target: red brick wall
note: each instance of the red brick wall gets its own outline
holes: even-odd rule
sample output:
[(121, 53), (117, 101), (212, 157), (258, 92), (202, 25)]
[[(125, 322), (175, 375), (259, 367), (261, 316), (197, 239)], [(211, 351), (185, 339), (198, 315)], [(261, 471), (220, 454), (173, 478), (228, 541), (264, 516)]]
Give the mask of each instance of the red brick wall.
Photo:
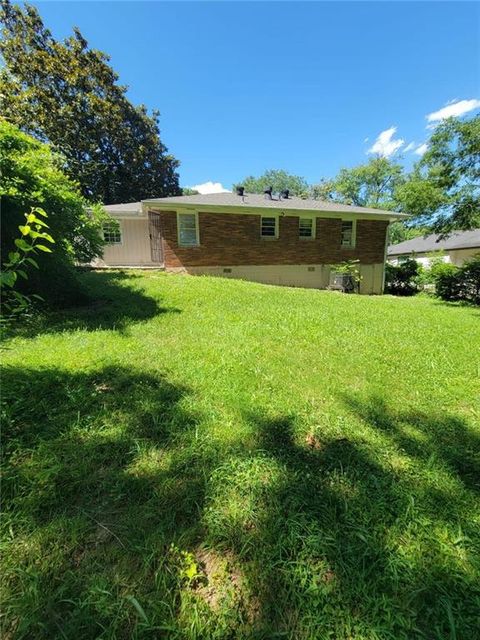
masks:
[(369, 220), (357, 220), (356, 248), (350, 250), (341, 248), (341, 219), (316, 218), (316, 238), (312, 240), (300, 240), (298, 235), (299, 217), (279, 217), (279, 238), (275, 240), (260, 239), (260, 216), (244, 214), (199, 213), (199, 225), (200, 247), (178, 247), (176, 213), (169, 211), (161, 211), (165, 267), (170, 268), (186, 266), (200, 266), (302, 264), (331, 264), (340, 262), (346, 259), (359, 259), (363, 265), (383, 262), (385, 237), (387, 223), (383, 221)]

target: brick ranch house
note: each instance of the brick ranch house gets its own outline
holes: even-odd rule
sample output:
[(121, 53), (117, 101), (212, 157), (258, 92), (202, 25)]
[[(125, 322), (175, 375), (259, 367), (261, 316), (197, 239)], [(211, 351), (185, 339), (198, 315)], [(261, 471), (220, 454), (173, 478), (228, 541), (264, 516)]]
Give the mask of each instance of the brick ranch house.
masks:
[(95, 266), (120, 266), (163, 267), (168, 271), (238, 278), (266, 283), (315, 288), (326, 288), (330, 281), (331, 265), (350, 259), (358, 260), (362, 277), (360, 293), (382, 294), (386, 249), (387, 229), (390, 222), (407, 216), (399, 213), (292, 197), (286, 192), (278, 196), (270, 195), (242, 194), (240, 190), (235, 193), (196, 195), (151, 199), (129, 204), (108, 205), (104, 208), (116, 222), (103, 228), (106, 243), (103, 259), (96, 261)]

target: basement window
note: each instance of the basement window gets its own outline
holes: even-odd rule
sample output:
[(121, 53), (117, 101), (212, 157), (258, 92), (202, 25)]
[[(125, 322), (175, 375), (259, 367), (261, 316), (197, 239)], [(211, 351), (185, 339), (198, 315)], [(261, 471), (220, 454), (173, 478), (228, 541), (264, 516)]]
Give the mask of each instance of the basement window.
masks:
[(115, 221), (111, 221), (103, 225), (103, 238), (106, 244), (121, 244), (122, 242), (121, 228), (119, 222)]
[(342, 248), (355, 248), (356, 232), (356, 226), (355, 221), (349, 220), (343, 220), (341, 228), (341, 244)]
[(313, 222), (314, 222), (312, 218), (299, 218), (299, 237), (302, 238), (310, 239), (314, 237), (314, 226)]
[(261, 238), (267, 238), (274, 239), (278, 237), (277, 224), (277, 217), (265, 217), (261, 216)]
[(178, 225), (178, 241), (180, 246), (190, 247), (199, 245), (198, 221), (198, 217), (196, 213), (178, 213), (177, 221)]

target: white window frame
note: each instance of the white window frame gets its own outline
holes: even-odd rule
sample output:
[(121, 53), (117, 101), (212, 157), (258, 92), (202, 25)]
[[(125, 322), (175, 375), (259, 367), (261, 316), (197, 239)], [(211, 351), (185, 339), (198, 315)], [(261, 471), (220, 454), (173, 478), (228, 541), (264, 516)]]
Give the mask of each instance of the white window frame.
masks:
[[(179, 247), (189, 248), (201, 246), (200, 245), (199, 218), (198, 211), (177, 211), (177, 241)], [(180, 237), (180, 217), (183, 215), (195, 216), (196, 244), (182, 244)]]
[[(301, 241), (307, 241), (315, 239), (316, 235), (316, 218), (314, 217), (303, 216), (299, 216), (299, 236), (298, 236)], [(310, 220), (312, 224), (312, 235), (310, 236), (301, 236), (300, 233), (300, 222), (303, 220)]]
[[(279, 219), (278, 215), (261, 215), (260, 218), (260, 238), (263, 240), (271, 241), (273, 240), (277, 240), (279, 237)], [(264, 219), (265, 218), (270, 218), (275, 220), (275, 235), (273, 236), (264, 236), (262, 233), (262, 219)]]
[(341, 219), (342, 225), (346, 222), (352, 222), (352, 228), (351, 243), (347, 245), (343, 244), (343, 240), (342, 233), (340, 238), (341, 244), (341, 248), (347, 250), (356, 248), (356, 239), (357, 221), (356, 219), (346, 218)]
[[(116, 246), (123, 245), (123, 240), (124, 236), (121, 221), (114, 219), (113, 222), (106, 222), (102, 227), (102, 236), (106, 246)], [(105, 235), (105, 228), (115, 223), (118, 227), (118, 231), (121, 239), (117, 242), (110, 242), (106, 240)]]

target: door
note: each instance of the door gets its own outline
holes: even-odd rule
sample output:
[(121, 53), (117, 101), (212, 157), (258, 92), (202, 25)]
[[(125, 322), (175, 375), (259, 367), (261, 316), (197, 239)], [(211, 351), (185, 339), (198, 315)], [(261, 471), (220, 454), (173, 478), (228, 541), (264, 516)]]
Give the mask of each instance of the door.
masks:
[(148, 212), (149, 222), (149, 231), (151, 254), (151, 260), (155, 263), (163, 263), (163, 251), (162, 242), (161, 225), (160, 214), (152, 212)]

